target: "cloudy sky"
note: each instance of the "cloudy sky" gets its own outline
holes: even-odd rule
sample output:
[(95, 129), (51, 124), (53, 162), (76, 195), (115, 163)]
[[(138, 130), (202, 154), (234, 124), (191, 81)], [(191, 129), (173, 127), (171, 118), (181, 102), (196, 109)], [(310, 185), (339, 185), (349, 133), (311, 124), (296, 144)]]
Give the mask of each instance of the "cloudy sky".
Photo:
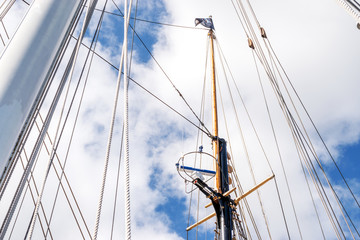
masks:
[[(358, 172), (360, 147), (359, 143), (360, 125), (359, 94), (360, 84), (359, 79), (360, 33), (355, 22), (335, 0), (303, 1), (292, 2), (283, 0), (267, 1), (250, 1), (258, 20), (265, 29), (272, 46), (316, 125), (355, 194), (359, 199), (360, 181)], [(190, 224), (195, 222), (197, 193), (185, 194), (191, 187), (186, 185), (175, 169), (175, 164), (182, 155), (195, 150), (198, 145), (204, 145), (204, 151), (211, 153), (211, 143), (206, 135), (200, 136), (196, 128), (130, 81), (129, 96), (131, 197), (132, 239), (186, 239), (189, 203), (192, 198)], [(200, 0), (167, 1), (139, 0), (137, 18), (158, 22), (190, 27), (194, 27), (194, 18), (213, 16), (218, 46), (220, 46), (269, 159), (271, 168), (269, 168), (237, 92), (233, 91), (236, 108), (257, 183), (270, 176), (272, 168), (278, 182), (291, 237), (295, 239), (300, 238), (261, 90), (252, 51), (248, 46), (246, 35), (240, 23), (231, 1)], [(94, 55), (65, 170), (91, 235), (94, 228), (116, 85), (117, 71), (98, 57)], [(205, 68), (207, 47), (207, 30), (174, 27), (136, 21), (136, 31), (171, 80), (198, 115), (200, 115), (204, 75), (209, 76), (209, 66)], [(302, 234), (304, 239), (318, 239), (322, 236), (290, 133), (266, 75), (257, 60), (261, 78), (267, 98)], [(192, 121), (198, 123), (160, 68), (151, 58), (139, 40), (135, 39), (131, 72), (132, 78)], [(217, 60), (219, 83), (223, 99), (220, 108), (220, 136), (226, 139), (230, 145), (241, 184), (245, 191), (254, 186), (233, 109), (221, 67), (221, 62)], [(99, 239), (110, 239), (111, 233), (123, 119), (123, 92), (121, 87), (99, 231)], [(96, 48), (98, 53), (118, 68), (121, 53), (123, 24), (122, 17), (106, 14)], [(356, 227), (360, 227), (359, 209), (354, 203), (315, 133), (303, 110), (299, 110), (320, 157), (331, 180), (352, 216)], [(64, 194), (60, 189), (51, 224), (52, 235), (57, 239), (82, 238)], [(272, 239), (287, 239), (274, 181), (266, 184), (260, 191)], [(124, 169), (121, 163), (113, 237), (121, 240), (124, 235)], [(85, 78), (83, 76), (57, 153), (60, 160), (64, 162)], [(32, 210), (31, 196), (27, 194), (20, 218), (16, 225), (13, 238), (24, 236)], [(52, 169), (46, 186), (43, 201), (45, 211), (48, 217), (54, 202), (57, 185), (56, 174)], [(256, 192), (248, 199), (263, 239), (269, 239)], [(336, 238), (315, 190), (312, 188), (327, 240)], [(198, 239), (213, 239), (213, 218), (198, 229)], [(70, 91), (74, 92), (76, 83), (87, 54), (87, 49), (82, 47)], [(39, 186), (48, 157), (44, 148), (34, 174)], [(94, 15), (84, 42), (89, 46), (100, 15), (98, 10)], [(211, 130), (210, 103), (205, 103), (204, 123)], [(19, 17), (27, 5), (21, 2), (14, 6), (13, 17)], [(60, 112), (60, 107), (54, 118), (49, 134), (54, 138)], [(201, 199), (199, 219), (213, 212), (211, 208), (204, 210), (205, 199)], [(34, 234), (35, 239), (44, 238), (38, 221)], [(113, 2), (109, 1), (107, 11), (119, 14)], [(16, 29), (10, 15), (6, 23), (9, 29)], [(90, 238), (84, 223), (79, 220), (86, 239)], [(193, 229), (189, 234), (189, 239), (196, 239), (196, 233)], [(229, 126), (229, 137), (224, 124), (225, 117)], [(105, 1), (99, 1), (97, 8), (102, 9)], [(122, 10), (124, 4), (119, 1), (115, 1)], [(45, 103), (43, 112), (44, 116), (49, 103)], [(67, 195), (70, 189), (64, 183)], [(70, 196), (71, 205), (75, 206), (74, 201)], [(79, 218), (79, 212), (75, 209), (75, 215)], [(211, 100), (207, 94), (204, 100)], [(253, 228), (249, 227), (255, 239)]]

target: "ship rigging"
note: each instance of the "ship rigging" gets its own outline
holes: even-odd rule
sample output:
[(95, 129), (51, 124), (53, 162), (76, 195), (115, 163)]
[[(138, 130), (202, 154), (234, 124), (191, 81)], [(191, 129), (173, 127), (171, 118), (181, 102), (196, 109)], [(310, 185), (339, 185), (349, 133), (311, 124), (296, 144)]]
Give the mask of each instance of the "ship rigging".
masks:
[[(0, 34), (3, 52), (0, 61), (0, 174), (0, 239), (62, 239), (66, 238), (93, 239), (144, 239), (154, 235), (159, 239), (214, 239), (219, 240), (242, 239), (360, 239), (358, 191), (343, 173), (335, 155), (330, 154), (333, 148), (322, 135), (280, 61), (268, 36), (274, 34), (261, 24), (251, 1), (232, 0), (223, 6), (211, 8), (209, 3), (203, 3), (216, 20), (216, 31), (211, 18), (197, 18), (194, 23), (199, 26), (176, 24), (170, 16), (181, 19), (177, 14), (183, 11), (180, 7), (169, 14), (164, 9), (175, 3), (159, 2), (142, 7), (142, 1), (126, 1), (121, 4), (115, 1), (78, 0), (74, 1), (39, 0), (29, 1), (4, 0), (0, 4)], [(12, 10), (23, 7), (24, 17), (16, 31), (7, 27)], [(347, 0), (342, 3), (355, 18), (358, 4), (356, 0)], [(201, 62), (205, 61), (204, 82), (202, 82)], [(205, 58), (198, 57), (203, 54), (205, 36), (207, 41)], [(170, 46), (177, 46), (171, 55), (164, 50), (173, 50)], [(243, 74), (252, 68), (254, 75)], [(215, 17), (225, 12), (224, 19)], [(187, 17), (186, 22), (193, 22), (193, 17)], [(186, 61), (177, 57), (187, 55)], [(257, 95), (253, 99), (247, 92)], [(167, 220), (170, 213), (175, 217)]]

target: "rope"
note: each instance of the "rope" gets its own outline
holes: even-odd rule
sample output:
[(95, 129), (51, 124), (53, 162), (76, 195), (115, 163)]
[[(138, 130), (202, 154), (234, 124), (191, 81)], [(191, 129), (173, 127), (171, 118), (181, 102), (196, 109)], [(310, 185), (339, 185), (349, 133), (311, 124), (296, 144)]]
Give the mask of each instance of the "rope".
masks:
[[(199, 129), (203, 132), (210, 138), (212, 138), (212, 136), (210, 132), (206, 129), (206, 131), (203, 129), (202, 129), (199, 127), (189, 119), (176, 110), (158, 97), (135, 80), (133, 78), (129, 77), (128, 76), (128, 80), (132, 81), (134, 83), (152, 96), (167, 107), (174, 112), (183, 118), (190, 123), (190, 124)], [(98, 53), (92, 50), (91, 50), (93, 53), (110, 66), (116, 70), (119, 71), (119, 68), (117, 67)], [(90, 48), (87, 45), (83, 44), (82, 45), (88, 49)], [(203, 128), (205, 125), (204, 123), (200, 123)], [(77, 38), (73, 36), (72, 36), (76, 41)]]
[[(202, 129), (194, 123), (189, 119), (176, 110), (158, 97), (135, 80), (133, 78), (129, 77), (127, 78), (134, 83), (139, 87), (145, 91), (149, 94), (167, 107), (174, 112), (187, 121), (192, 125), (197, 128), (201, 131), (205, 133), (209, 138), (212, 138), (212, 136), (209, 132)], [(119, 71), (119, 68), (117, 67), (113, 64), (98, 53), (92, 50), (91, 50), (93, 53), (110, 66), (116, 70)], [(83, 44), (82, 45), (88, 49), (90, 48), (87, 45)], [(72, 38), (77, 39), (76, 37), (72, 36)], [(204, 126), (204, 124), (201, 124), (201, 126)]]
[[(60, 83), (52, 103), (46, 119), (46, 123), (43, 127), (41, 133), (38, 137), (34, 148), (31, 154), (30, 159), (26, 167), (26, 169), (21, 177), (20, 182), (17, 188), (0, 230), (0, 239), (4, 238), (4, 234), (5, 235), (16, 207), (25, 185), (26, 181), (33, 166), (35, 158), (37, 157), (42, 144), (42, 140), (49, 126), (49, 120), (53, 116), (54, 109), (58, 102), (60, 95), (65, 83), (63, 78)], [(44, 93), (48, 91), (48, 84), (53, 81), (51, 75), (57, 71), (59, 65), (56, 65), (56, 67), (52, 69), (49, 79), (51, 80), (47, 81), (43, 87), (44, 91), (43, 93), (37, 96), (36, 103), (34, 106), (36, 105), (37, 107), (42, 105), (44, 98), (43, 99)], [(77, 22), (78, 16), (77, 14), (72, 20), (70, 29), (67, 31), (68, 37), (74, 29), (74, 23)], [(34, 108), (31, 110), (32, 114), (31, 116), (35, 116), (38, 109)], [(81, 5), (80, 3), (77, 9), (77, 13), (81, 12)], [(56, 63), (60, 62), (58, 60), (62, 58), (63, 50), (56, 62)], [(22, 140), (26, 141), (28, 135)], [(9, 182), (7, 177), (5, 185)], [(31, 121), (31, 119), (27, 119), (27, 121)], [(13, 171), (13, 167), (10, 171)], [(20, 147), (23, 148), (23, 145)], [(33, 122), (29, 124), (33, 124)]]
[[(178, 28), (189, 29), (200, 30), (204, 30), (208, 31), (208, 29), (206, 28), (197, 27), (193, 27), (181, 25), (172, 24), (159, 22), (147, 20), (146, 19), (142, 19), (135, 17), (131, 17), (129, 18), (138, 21), (154, 24), (158, 25), (174, 27)], [(105, 13), (116, 16), (123, 17), (124, 17), (122, 13), (120, 14), (115, 13), (107, 11), (105, 11)], [(99, 9), (94, 9), (97, 11), (102, 11)], [(115, 5), (117, 4), (113, 1)]]
[[(70, 149), (73, 137), (77, 123), (80, 110), (82, 103), (83, 98), (87, 84), (88, 80), (88, 78), (91, 67), (93, 61), (94, 51), (91, 51), (92, 47), (92, 46), (95, 42), (94, 49), (95, 51), (100, 31), (104, 13), (100, 17), (97, 27), (95, 32), (88, 52), (82, 69), (79, 78), (79, 80), (75, 89), (73, 97), (71, 101), (67, 115), (65, 119), (65, 123), (66, 122), (73, 104), (82, 76), (83, 76), (87, 60), (88, 60), (90, 53), (92, 53), (88, 70), (85, 79), (85, 81), (81, 95), (79, 105), (76, 114), (75, 119), (67, 149), (64, 162), (62, 169), (61, 175), (59, 179), (59, 183), (57, 188), (56, 197), (52, 208), (50, 220), (51, 221), (56, 202), (57, 197), (59, 190), (60, 184), (62, 186), (61, 181), (64, 174), (66, 181), (67, 179), (64, 170), (67, 162)], [(88, 233), (91, 238), (91, 236), (88, 227), (85, 221), (81, 212), (80, 208), (78, 207), (78, 209), (80, 213), (86, 227)], [(65, 125), (64, 123), (63, 128), (59, 139), (61, 138)], [(73, 196), (75, 200), (76, 205), (78, 206), (77, 202), (75, 196)], [(70, 185), (69, 186), (69, 187), (72, 193), (72, 191)], [(106, 4), (106, 3), (105, 3), (104, 8), (105, 10)], [(60, 160), (59, 163), (60, 165)]]
[(120, 68), (116, 86), (115, 97), (111, 121), (109, 134), (108, 139), (104, 169), (103, 174), (103, 178), (100, 193), (100, 197), (98, 205), (98, 209), (96, 217), (95, 227), (93, 236), (93, 240), (97, 239), (98, 230), (100, 218), (103, 199), (104, 190), (105, 186), (107, 171), (110, 152), (112, 139), (113, 129), (116, 116), (116, 111), (118, 100), (119, 95), (120, 83), (121, 71), (123, 63), (124, 53), (122, 52), (120, 60)]
[[(112, 220), (111, 235), (110, 239), (114, 238), (113, 237), (113, 233), (115, 221), (115, 216), (117, 201), (118, 190), (120, 175), (121, 158), (122, 154), (124, 137), (124, 122), (122, 128), (122, 133), (120, 147), (119, 160), (118, 167), (116, 184), (115, 191), (115, 195), (114, 203)], [(135, 35), (133, 31), (132, 38), (131, 53), (130, 57), (129, 74), (130, 76), (131, 70), (132, 56), (133, 52), (134, 38)], [(136, 0), (135, 17), (136, 19), (137, 14), (138, 4), (138, 0)], [(135, 27), (136, 23), (134, 20), (134, 25), (133, 29), (135, 30)], [(113, 0), (113, 3), (115, 3)]]
[(337, 0), (337, 2), (352, 16), (359, 24), (360, 22), (360, 15), (351, 8), (348, 3), (347, 3), (343, 0)]
[[(49, 89), (53, 82), (55, 74), (56, 74), (70, 41), (70, 35), (73, 34), (82, 14), (84, 7), (80, 7), (82, 8), (78, 10), (75, 18), (72, 22), (65, 41), (65, 44), (61, 47), (59, 55), (56, 59), (53, 67), (49, 75), (48, 81), (45, 82), (42, 87), (43, 91), (39, 92), (28, 116), (20, 132), (21, 138), (19, 138), (17, 143), (11, 155), (3, 173), (2, 174), (0, 180), (0, 201), (10, 178), (18, 161), (20, 153), (21, 153), (28, 138), (31, 130), (33, 128), (35, 119), (38, 115), (41, 107), (44, 101), (45, 97), (49, 91)], [(28, 170), (23, 174), (26, 175)], [(28, 165), (32, 165), (31, 161)]]
[[(11, 239), (12, 234), (18, 219), (20, 212), (21, 208), (22, 210), (23, 203), (25, 199), (27, 190), (31, 191), (30, 192), (31, 198), (34, 205), (35, 207), (36, 202), (34, 194), (30, 184), (30, 180), (34, 185), (34, 186), (37, 196), (38, 194), (38, 189), (34, 178), (32, 173), (31, 171), (30, 179), (27, 179), (27, 186), (21, 202), (20, 205), (19, 209), (15, 218), (14, 223), (11, 230), (9, 235), (9, 239)], [(41, 205), (41, 212), (43, 213), (45, 220), (46, 225), (49, 227), (49, 223), (46, 217), (44, 209), (42, 203)], [(45, 239), (45, 232), (41, 218), (39, 218), (40, 227), (44, 237)], [(25, 165), (22, 157), (20, 155), (20, 162), (22, 166), (23, 170), (25, 170)], [(25, 150), (24, 149), (24, 153), (26, 161), (28, 161), (28, 158)], [(50, 235), (51, 239), (53, 239), (51, 232)]]
[[(17, 0), (10, 0), (7, 5), (6, 5), (4, 9), (1, 13), (0, 16), (0, 20), (2, 21), (5, 16), (8, 12), (12, 6), (16, 1)], [(3, 3), (4, 4), (6, 1), (3, 2)]]
[[(231, 144), (231, 140), (228, 128), (227, 120), (225, 112), (225, 110), (222, 98), (221, 90), (219, 87), (219, 92), (221, 107), (223, 114), (227, 136), (227, 138), (229, 141), (229, 148), (232, 156), (230, 161), (231, 161), (233, 169), (234, 169), (233, 174), (234, 177), (238, 188), (241, 195), (245, 194), (244, 193), (243, 189), (240, 183), (240, 181), (236, 173), (235, 166), (235, 164), (232, 159), (233, 159), (233, 156)], [(255, 220), (251, 211), (250, 207), (246, 198), (245, 197), (242, 201), (244, 202), (255, 231), (258, 238), (258, 239), (262, 239), (259, 231)], [(244, 219), (248, 235), (251, 240), (251, 233), (248, 228), (245, 217)], [(242, 214), (242, 216), (245, 216), (244, 212), (239, 205), (239, 210)], [(235, 190), (235, 193), (236, 197), (238, 196)]]
[[(298, 150), (302, 152), (304, 151), (307, 153), (306, 149), (298, 146), (299, 145), (298, 141), (302, 141), (303, 140), (299, 139), (295, 121), (294, 120), (290, 111), (282, 95), (278, 85), (274, 78), (272, 78), (270, 74), (268, 74), (270, 81), (275, 92), (280, 106), (282, 110), (287, 121), (293, 136), (295, 144), (297, 144)], [(317, 178), (326, 198), (334, 216), (343, 235), (344, 235), (342, 230), (331, 205), (322, 185), (320, 180), (318, 177), (314, 167), (312, 166), (312, 168)], [(312, 164), (310, 160), (309, 159), (311, 166)], [(296, 128), (296, 130), (293, 129)]]
[(277, 56), (268, 38), (267, 42), (278, 63), (281, 69), (284, 73), (286, 78), (294, 92), (301, 105), (310, 121), (320, 139), (331, 159), (340, 175), (347, 187), (358, 207), (360, 208), (360, 204), (345, 178), (335, 160), (323, 138), (319, 131), (310, 115), (300, 97), (291, 81)]
[[(340, 208), (341, 212), (348, 227), (352, 235), (352, 233), (351, 229), (344, 215), (344, 210), (346, 215), (347, 215), (355, 230), (357, 231), (357, 230), (343, 205), (337, 195), (328, 178), (322, 166), (314, 148), (311, 142), (309, 135), (308, 135), (303, 123), (297, 110), (283, 79), (277, 66), (276, 67), (276, 68), (279, 74), (281, 80), (290, 100), (293, 107), (294, 108), (302, 127), (306, 137), (308, 140), (306, 141), (300, 129), (298, 130), (301, 134), (300, 138), (302, 137), (310, 149), (312, 149), (311, 151), (318, 164), (324, 175), (327, 182), (330, 187), (332, 192), (334, 195), (336, 201)], [(281, 95), (281, 100), (284, 107), (288, 113), (288, 116), (290, 116), (295, 128), (299, 128), (298, 127), (289, 110), (282, 96)], [(281, 94), (279, 89), (277, 94)], [(269, 52), (270, 54), (270, 50), (268, 48)], [(306, 110), (303, 105), (304, 110), (305, 109), (306, 112)], [(291, 83), (290, 81), (291, 86), (293, 87)], [(359, 233), (358, 234), (360, 237)]]
[(7, 38), (8, 39), (10, 39), (10, 37), (3, 22), (1, 19), (1, 23)]
[[(255, 176), (248, 152), (243, 133), (238, 116), (238, 115), (235, 104), (232, 94), (231, 90), (225, 70), (224, 64), (223, 61), (223, 56), (219, 46), (218, 40), (217, 43), (217, 48), (220, 56), (221, 56), (220, 60), (223, 70), (224, 74), (230, 99), (231, 99), (233, 109), (236, 119), (236, 120), (242, 141), (243, 145), (243, 147), (250, 170), (252, 177), (254, 185), (256, 185), (256, 181)], [(272, 239), (265, 211), (260, 194), (260, 190), (256, 190), (261, 209), (263, 216), (267, 229), (269, 236), (270, 239)], [(249, 119), (251, 123), (252, 123), (249, 113), (248, 115)], [(218, 82), (219, 88), (220, 91), (220, 85)], [(246, 107), (245, 108), (247, 113), (248, 113)], [(254, 129), (255, 129), (253, 124), (252, 124), (253, 128)], [(256, 129), (255, 131), (256, 135), (257, 135)], [(271, 166), (269, 164), (270, 168), (271, 170)]]
[[(205, 98), (206, 80), (207, 64), (209, 49), (209, 38), (207, 38), (206, 56), (205, 59), (205, 67), (203, 83), (203, 87), (201, 100), (200, 111), (200, 117), (202, 120), (203, 121), (204, 120)], [(189, 202), (188, 216), (187, 221), (187, 227), (189, 227), (190, 223), (191, 212), (193, 193), (194, 186), (192, 183), (191, 188)], [(200, 134), (201, 133), (198, 128), (195, 152), (196, 151), (198, 151), (198, 149)], [(201, 134), (201, 144), (203, 144), (203, 134)], [(187, 231), (187, 240), (189, 239), (189, 231)], [(197, 238), (198, 228), (198, 227), (196, 227), (196, 236)], [(199, 195), (200, 191), (198, 191), (198, 198), (199, 200)], [(198, 215), (196, 220), (197, 222), (198, 220)], [(197, 162), (194, 162), (194, 166), (196, 163)]]
[[(59, 181), (60, 186), (61, 186), (71, 211), (82, 236), (84, 240), (85, 238), (81, 228), (78, 220), (74, 211), (73, 207), (70, 202), (69, 198), (62, 183), (61, 184), (61, 179), (55, 166), (55, 164), (51, 164)], [(88, 233), (90, 233), (89, 232), (88, 228), (78, 204), (71, 187), (66, 177), (66, 175), (64, 175), (69, 188), (73, 198), (76, 204), (76, 206), (82, 218), (83, 222), (87, 229)], [(54, 207), (55, 203), (54, 203), (51, 214), (49, 219), (49, 223), (47, 227), (47, 230), (44, 237), (47, 238), (48, 232), (52, 238), (50, 227), (50, 226), (53, 214)], [(57, 160), (61, 169), (64, 174), (64, 168), (61, 164), (60, 160), (57, 154), (55, 154)], [(44, 140), (44, 144), (43, 144), (48, 155), (50, 156), (50, 151), (45, 141)], [(50, 137), (48, 133), (46, 133), (46, 135), (51, 145), (53, 144)], [(38, 130), (39, 131), (41, 130), (40, 129), (37, 123), (36, 122), (36, 126)], [(43, 124), (43, 121), (40, 114), (39, 117)], [(56, 195), (55, 200), (56, 200), (58, 192)]]
[[(192, 113), (197, 119), (205, 129), (207, 131), (207, 135), (211, 138), (213, 138), (212, 134), (211, 133), (206, 127), (205, 125), (196, 114), (184, 97), (182, 94), (176, 87), (170, 78), (160, 64), (156, 59), (149, 49), (137, 33), (133, 28), (133, 31), (146, 50), (154, 61), (155, 61), (156, 65), (158, 66), (165, 76), (175, 90), (179, 95), (189, 109)], [(122, 14), (121, 10), (118, 7), (114, 1), (113, 1), (116, 7), (121, 14)], [(129, 26), (132, 28), (132, 27), (130, 24)]]
[[(75, 51), (72, 58), (69, 63), (71, 63), (71, 67), (70, 71), (66, 71), (64, 80), (65, 78), (64, 84), (67, 78), (69, 78), (67, 91), (66, 92), (64, 101), (62, 109), (60, 114), (59, 121), (56, 132), (55, 137), (56, 140), (58, 133), (62, 117), (66, 102), (70, 87), (71, 78), (72, 78), (75, 66), (75, 64), (79, 50), (81, 44), (80, 43), (82, 40), (88, 26), (96, 4), (98, 0), (94, 0), (89, 2), (90, 7), (87, 12), (85, 18), (84, 23), (82, 27), (78, 41), (76, 45)], [(38, 209), (41, 201), (47, 178), (48, 176), (55, 152), (56, 152), (56, 148), (53, 147), (50, 157), (45, 175), (43, 181), (40, 193), (38, 197), (37, 203), (33, 214), (29, 232), (28, 233), (26, 239), (31, 239), (33, 232), (36, 220), (36, 217), (38, 213)], [(52, 115), (54, 111), (52, 111), (51, 114)], [(55, 109), (54, 107), (53, 110)]]
[(307, 176), (306, 175), (304, 166), (302, 162), (301, 161), (302, 170), (305, 177), (305, 178), (307, 185), (311, 198), (312, 202), (317, 218), (320, 228), (322, 235), (324, 240), (326, 239), (322, 225), (320, 219), (319, 214), (316, 207), (315, 203), (310, 187)]
[[(123, 47), (124, 57), (124, 130), (125, 134), (124, 138), (125, 144), (125, 156), (124, 154), (125, 160), (125, 215), (126, 229), (125, 240), (131, 240), (131, 226), (130, 191), (130, 172), (129, 167), (130, 169), (129, 144), (129, 133), (128, 110), (128, 87), (129, 79), (128, 81), (127, 56), (127, 52), (128, 54), (127, 48), (128, 44), (127, 43), (128, 39), (127, 38), (128, 35), (129, 21), (132, 5), (132, 0), (130, 2), (128, 9), (127, 8), (128, 4), (128, 0), (125, 0), (124, 29), (124, 43)], [(119, 73), (119, 77), (122, 75)]]
[[(328, 184), (331, 190), (340, 209), (342, 215), (346, 224), (347, 225), (350, 232), (353, 237), (354, 240), (355, 238), (353, 235), (352, 231), (346, 218), (345, 215), (346, 214), (355, 230), (357, 233), (359, 237), (360, 235), (352, 220), (346, 210), (342, 202), (336, 192), (329, 179), (326, 174), (326, 173), (321, 164), (320, 160), (317, 156), (315, 152), (312, 152), (312, 153), (314, 157), (325, 177), (326, 181)], [(305, 140), (304, 138), (305, 138), (298, 125), (294, 121), (294, 126), (296, 127), (300, 140), (303, 141), (302, 139), (304, 139), (304, 141), (306, 144), (309, 149), (311, 144), (312, 147), (311, 141), (310, 143)], [(306, 146), (302, 147), (305, 148)]]

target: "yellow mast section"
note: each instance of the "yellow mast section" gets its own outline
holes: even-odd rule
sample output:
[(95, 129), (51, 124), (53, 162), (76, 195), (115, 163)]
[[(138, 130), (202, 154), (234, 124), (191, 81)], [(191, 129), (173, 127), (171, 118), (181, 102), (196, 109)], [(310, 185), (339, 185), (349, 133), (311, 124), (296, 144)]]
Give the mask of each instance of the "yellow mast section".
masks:
[(211, 28), (208, 34), (210, 38), (211, 53), (212, 81), (212, 112), (213, 118), (212, 116), (213, 122), (213, 136), (215, 137), (212, 142), (213, 144), (213, 151), (215, 159), (217, 159), (218, 160), (214, 162), (214, 169), (216, 170), (215, 183), (216, 188), (221, 194), (221, 186), (220, 171), (220, 167), (218, 163), (216, 162), (219, 162), (219, 143), (217, 138), (218, 136), (218, 119), (217, 108), (216, 87), (215, 67), (214, 52), (214, 39), (215, 37), (212, 29)]

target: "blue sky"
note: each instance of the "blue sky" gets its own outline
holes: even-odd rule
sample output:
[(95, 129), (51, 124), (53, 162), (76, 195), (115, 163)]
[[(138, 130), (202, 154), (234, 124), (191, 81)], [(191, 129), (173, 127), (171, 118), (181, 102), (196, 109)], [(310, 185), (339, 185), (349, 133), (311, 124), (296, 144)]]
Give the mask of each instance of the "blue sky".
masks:
[[(359, 197), (360, 189), (359, 166), (360, 143), (359, 78), (358, 57), (360, 53), (358, 45), (360, 35), (352, 18), (334, 1), (314, 3), (310, 0), (293, 3), (282, 0), (269, 2), (252, 2), (260, 23), (264, 26), (276, 52), (286, 70), (354, 192)], [(177, 174), (175, 164), (182, 154), (196, 150), (197, 129), (172, 112), (142, 90), (132, 84), (130, 88), (130, 117), (132, 121), (130, 129), (131, 182), (133, 233), (134, 239), (186, 239), (187, 209), (190, 197), (185, 192), (184, 182)], [(262, 101), (252, 56), (247, 46), (247, 40), (230, 2), (220, 3), (216, 1), (139, 1), (138, 18), (192, 27), (195, 18), (213, 15), (217, 36), (226, 57), (233, 70), (250, 113), (271, 159), (275, 173), (279, 178), (285, 205), (290, 208), (274, 144)], [(68, 171), (72, 182), (79, 193), (80, 203), (86, 210), (86, 218), (92, 224), (97, 202), (111, 110), (117, 73), (96, 57), (81, 112), (81, 120), (70, 156)], [(137, 32), (171, 79), (198, 114), (200, 105), (206, 48), (206, 31), (162, 26), (138, 21), (136, 25)], [(134, 46), (134, 58), (132, 68), (133, 78), (196, 123), (194, 118), (165, 77), (135, 37)], [(289, 134), (276, 102), (271, 102), (271, 106), (281, 148), (284, 152), (285, 166), (289, 173), (291, 186), (296, 189), (294, 196), (300, 199), (303, 183), (293, 146), (289, 144)], [(118, 16), (106, 15), (96, 51), (118, 67), (121, 52), (123, 23)], [(122, 121), (122, 100), (120, 100), (109, 171), (109, 178), (106, 188), (106, 206), (112, 206), (118, 156), (119, 152)], [(242, 106), (238, 104), (240, 119), (248, 135), (250, 156), (254, 162), (256, 181), (260, 181), (270, 174), (246, 119)], [(359, 225), (359, 209), (351, 203), (338, 174), (315, 140), (326, 169), (331, 179), (337, 186), (358, 227)], [(239, 137), (234, 136), (233, 146), (237, 167), (244, 189), (248, 189), (253, 186), (244, 155), (241, 149)], [(313, 230), (314, 214), (309, 200), (297, 201), (300, 220), (309, 220), (302, 226), (306, 235)], [(117, 231), (115, 237), (123, 237), (123, 184), (120, 182), (119, 207), (116, 217)], [(103, 238), (108, 238), (108, 227), (111, 223), (111, 207), (105, 207), (100, 233)], [(271, 202), (264, 204), (273, 222), (282, 221), (277, 208)], [(272, 222), (273, 239), (286, 238), (284, 227)], [(276, 201), (273, 184), (268, 184), (261, 192), (262, 196)], [(212, 239), (212, 219), (207, 226), (209, 231), (205, 234), (204, 227), (200, 228), (199, 239)], [(291, 211), (287, 211), (291, 233), (297, 238), (296, 226)], [(87, 44), (97, 23), (98, 11), (90, 27)], [(204, 151), (211, 152), (210, 141), (204, 137)], [(229, 114), (227, 118), (232, 125), (236, 127), (235, 117)], [(262, 223), (261, 211), (254, 210), (257, 220)], [(110, 1), (107, 10), (118, 13), (115, 7)], [(205, 124), (211, 129), (210, 116), (206, 115)], [(326, 233), (333, 237), (331, 227), (326, 227)], [(254, 209), (258, 205), (256, 197), (252, 197)], [(189, 234), (189, 239), (195, 239), (195, 230)], [(225, 128), (221, 124), (221, 134), (226, 137)], [(230, 101), (225, 99), (226, 109), (231, 105)], [(78, 172), (85, 164), (88, 170)], [(58, 210), (68, 209), (60, 204)], [(98, 8), (102, 8), (103, 1), (99, 1)], [(310, 130), (310, 136), (314, 136), (314, 130)], [(230, 135), (237, 133), (233, 128)], [(268, 85), (266, 92), (271, 93)], [(195, 221), (193, 213), (191, 223)], [(64, 151), (58, 154), (64, 156)]]

